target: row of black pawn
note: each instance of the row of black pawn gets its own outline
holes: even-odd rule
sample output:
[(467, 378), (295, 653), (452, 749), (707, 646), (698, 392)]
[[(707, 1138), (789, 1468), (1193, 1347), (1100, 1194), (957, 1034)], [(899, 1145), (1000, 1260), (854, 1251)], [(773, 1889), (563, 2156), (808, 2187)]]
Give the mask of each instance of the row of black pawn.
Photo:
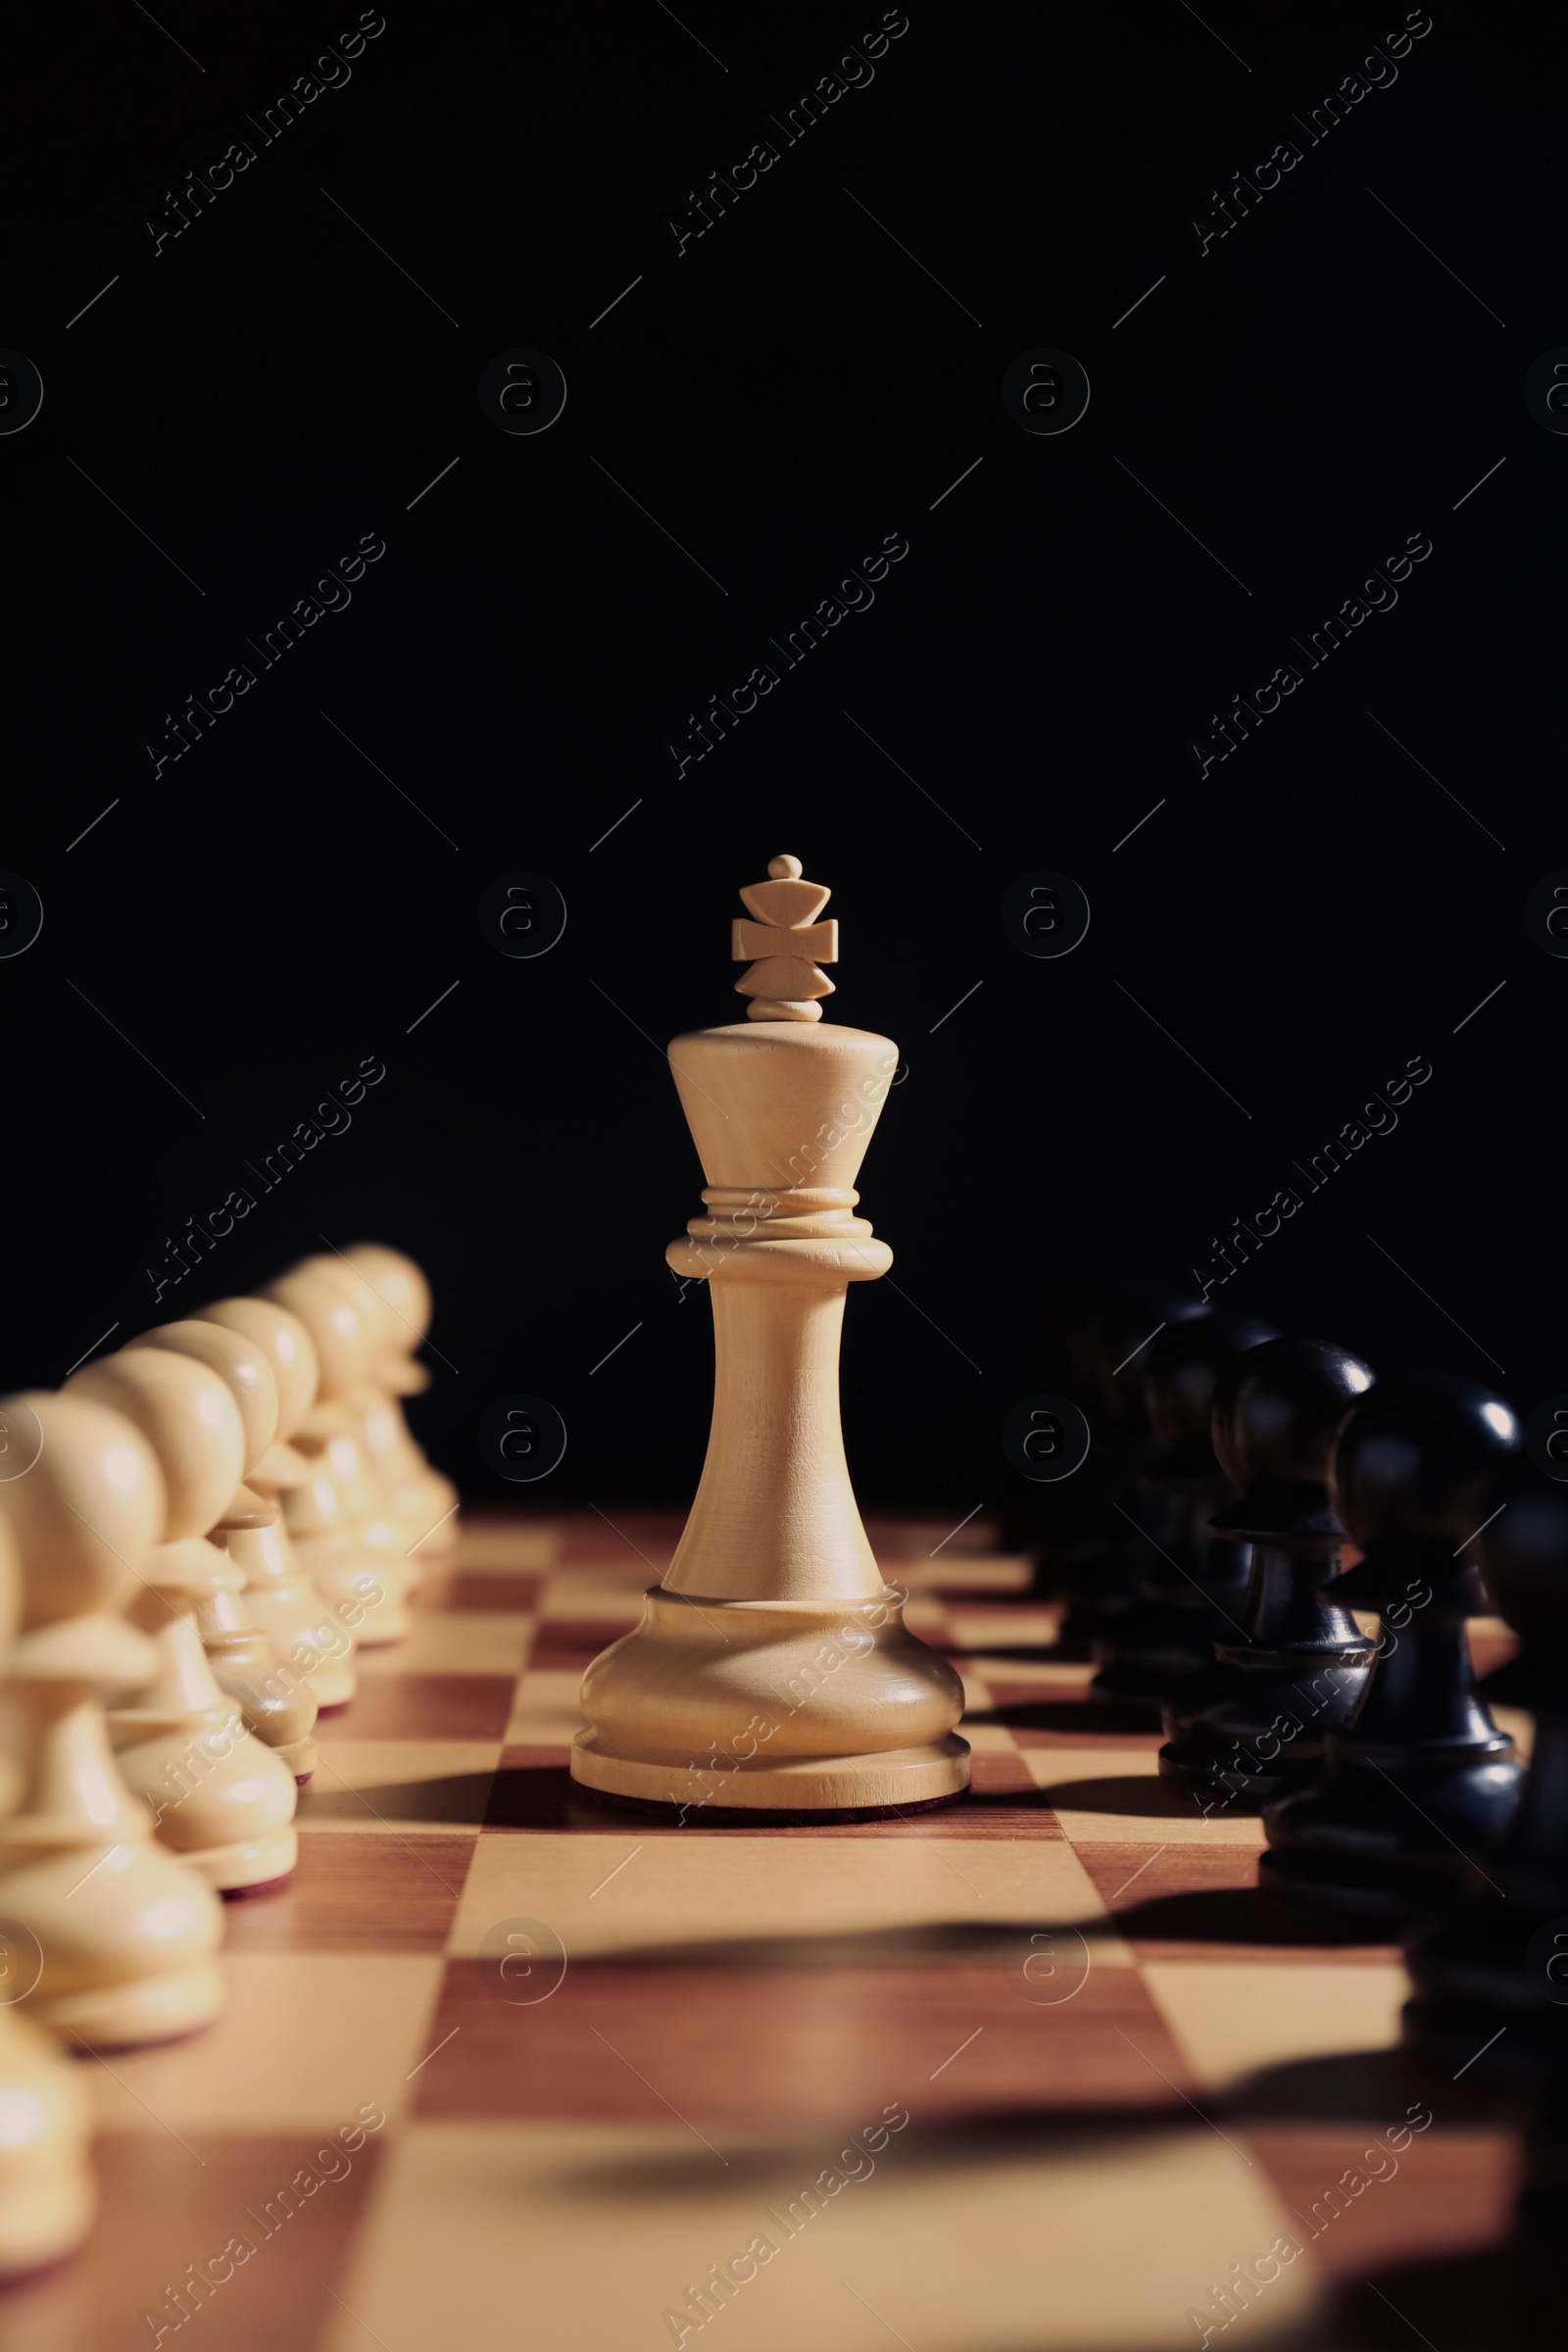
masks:
[[(1440, 1371), (1382, 1381), (1351, 1350), (1133, 1284), (1111, 1284), (1056, 1330), (1057, 1375), (1089, 1415), (1094, 1442), (1080, 1473), (1034, 1492), (1012, 1532), (1038, 1550), (1037, 1592), (1066, 1597), (1062, 1650), (1098, 1659), (1094, 1694), (1122, 1715), (1163, 1722), (1159, 1771), (1209, 1816), (1261, 1807), (1267, 1839), (1258, 1884), (1297, 1908), (1380, 1936), (1403, 1930), (1413, 1992), (1405, 2011), (1406, 2041), (1429, 2057), (1519, 2090), (1568, 2086), (1568, 1494), (1528, 1461), (1510, 1403), (1490, 1387)], [(1520, 1639), (1518, 1655), (1476, 1685), (1466, 1620), (1500, 1612)], [(1530, 1711), (1536, 1735), (1528, 1771), (1490, 1712), (1489, 1698)], [(1340, 1562), (1347, 1538), (1361, 1557), (1347, 1573)], [(1359, 1630), (1351, 1609), (1378, 1622), (1376, 1637)]]

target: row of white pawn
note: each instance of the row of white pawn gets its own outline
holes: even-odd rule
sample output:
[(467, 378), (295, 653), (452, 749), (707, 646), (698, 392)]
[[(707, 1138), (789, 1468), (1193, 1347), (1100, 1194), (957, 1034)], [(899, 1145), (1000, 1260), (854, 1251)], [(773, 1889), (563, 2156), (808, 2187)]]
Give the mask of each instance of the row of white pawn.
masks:
[(0, 1400), (0, 2278), (22, 2275), (68, 2254), (89, 2231), (95, 2207), (85, 2089), (64, 2054), (155, 2044), (204, 2029), (223, 2008), (221, 1902), (285, 1881), (297, 1862), (296, 1800), (316, 1762), (316, 1714), (353, 1698), (358, 1647), (397, 1641), (407, 1629), (410, 1589), (455, 1543), (456, 1493), (419, 1452), (400, 1406), (428, 1377), (413, 1357), (429, 1324), (429, 1289), (412, 1260), (375, 1245), (304, 1260), (257, 1297), (224, 1298), (75, 1372), (58, 1393), (31, 1392)]

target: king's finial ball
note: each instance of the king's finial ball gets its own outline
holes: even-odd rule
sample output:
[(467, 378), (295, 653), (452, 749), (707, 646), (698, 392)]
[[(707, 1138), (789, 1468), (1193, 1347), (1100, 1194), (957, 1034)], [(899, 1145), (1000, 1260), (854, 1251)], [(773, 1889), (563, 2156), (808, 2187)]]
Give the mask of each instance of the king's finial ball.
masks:
[(767, 870), (771, 879), (797, 879), (803, 874), (803, 863), (798, 858), (788, 855), (780, 855), (770, 859)]

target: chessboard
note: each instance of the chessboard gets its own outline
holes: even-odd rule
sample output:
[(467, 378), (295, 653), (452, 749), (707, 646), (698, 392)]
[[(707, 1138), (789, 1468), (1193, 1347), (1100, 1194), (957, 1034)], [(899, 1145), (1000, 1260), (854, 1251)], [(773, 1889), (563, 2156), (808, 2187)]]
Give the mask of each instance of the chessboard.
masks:
[[(227, 2013), (183, 2043), (79, 2059), (97, 2104), (101, 2221), (80, 2254), (0, 2299), (9, 2344), (39, 2352), (193, 2340), (236, 2352), (635, 2352), (718, 2331), (731, 2352), (875, 2352), (895, 2340), (911, 2352), (1148, 2352), (1244, 2333), (1248, 2344), (1470, 2344), (1433, 2329), (1422, 2278), (1507, 2237), (1516, 2139), (1463, 2082), (1437, 2082), (1396, 2051), (1405, 1981), (1396, 1946), (1337, 1939), (1275, 1907), (1253, 1883), (1264, 1833), (1255, 1815), (1200, 1812), (1155, 1774), (1158, 1733), (1117, 1729), (1087, 1691), (1092, 1667), (1053, 1656), (1058, 1610), (1029, 1599), (1029, 1563), (998, 1552), (986, 1523), (866, 1517), (883, 1574), (908, 1589), (907, 1623), (963, 1676), (974, 1788), (956, 1804), (907, 1816), (758, 1830), (698, 1801), (682, 1823), (593, 1799), (567, 1774), (581, 1674), (669, 1565), (680, 1515), (621, 1509), (466, 1513), (455, 1560), (424, 1582), (407, 1641), (364, 1653), (353, 1705), (319, 1720), (319, 1765), (300, 1803), (300, 1867), (285, 1888), (225, 1906)], [(1485, 1619), (1473, 1631), (1482, 1665), (1501, 1659), (1512, 1638)]]

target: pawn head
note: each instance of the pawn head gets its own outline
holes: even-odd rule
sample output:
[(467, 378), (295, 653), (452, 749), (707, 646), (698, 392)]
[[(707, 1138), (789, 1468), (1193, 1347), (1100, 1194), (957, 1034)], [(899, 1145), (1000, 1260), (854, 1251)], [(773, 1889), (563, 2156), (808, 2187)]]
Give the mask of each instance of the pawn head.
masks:
[(1426, 1371), (1381, 1385), (1347, 1414), (1334, 1448), (1330, 1484), (1338, 1515), (1352, 1541), (1365, 1551), (1375, 1544), (1405, 1540), (1440, 1542), (1451, 1551), (1463, 1548), (1486, 1515), (1489, 1485), (1521, 1447), (1518, 1420), (1504, 1399), (1492, 1389), (1452, 1374)]
[(206, 1319), (190, 1319), (156, 1328), (140, 1336), (132, 1345), (137, 1348), (164, 1348), (192, 1358), (226, 1382), (239, 1412), (244, 1440), (243, 1476), (248, 1476), (272, 1443), (277, 1432), (278, 1410), (277, 1387), (267, 1351), (253, 1340)]
[(320, 1399), (333, 1400), (353, 1396), (368, 1384), (380, 1341), (381, 1307), (362, 1279), (345, 1274), (333, 1257), (305, 1258), (268, 1287), (262, 1296), (298, 1318), (308, 1333), (318, 1357)]
[(1171, 1475), (1201, 1476), (1214, 1468), (1210, 1424), (1213, 1400), (1220, 1377), (1237, 1356), (1277, 1337), (1272, 1328), (1259, 1318), (1229, 1310), (1197, 1316), (1169, 1324), (1143, 1354), (1146, 1405), (1150, 1422), (1166, 1454), (1160, 1469)]
[(1244, 1494), (1273, 1488), (1321, 1487), (1326, 1477), (1336, 1429), (1348, 1409), (1373, 1386), (1372, 1368), (1343, 1346), (1321, 1340), (1292, 1336), (1271, 1340), (1236, 1357), (1217, 1382), (1211, 1417), (1212, 1442), (1221, 1468)]
[(136, 1586), (139, 1562), (163, 1537), (166, 1514), (165, 1481), (155, 1451), (132, 1421), (85, 1394), (33, 1392), (0, 1403), (0, 1417), (23, 1424), (40, 1442), (29, 1468), (0, 1485), (0, 1518), (14, 1544), (21, 1579), (23, 1625), (29, 1629), (67, 1618), (119, 1610)]
[(1089, 1286), (1068, 1303), (1061, 1320), (1060, 1344), (1072, 1385), (1092, 1413), (1114, 1426), (1142, 1427), (1146, 1413), (1145, 1353), (1152, 1335), (1210, 1314), (1203, 1300), (1181, 1292), (1160, 1278), (1121, 1272)]
[(276, 1440), (286, 1442), (297, 1430), (317, 1398), (319, 1376), (314, 1342), (299, 1318), (267, 1298), (239, 1297), (222, 1299), (201, 1309), (200, 1322), (220, 1326), (253, 1344), (266, 1356), (273, 1377), (278, 1402)]
[(373, 1371), (377, 1384), (395, 1395), (418, 1395), (428, 1384), (428, 1373), (413, 1357), (428, 1331), (432, 1309), (430, 1287), (422, 1271), (410, 1257), (383, 1245), (361, 1243), (345, 1252), (347, 1264), (374, 1292), (382, 1309), (382, 1332)]
[(166, 1492), (167, 1513), (161, 1541), (174, 1542), (206, 1534), (219, 1523), (240, 1480), (245, 1447), (240, 1415), (227, 1381), (191, 1356), (166, 1348), (136, 1345), (92, 1364), (67, 1381), (62, 1396), (81, 1396), (108, 1406), (135, 1424), (158, 1458)]
[(1544, 1479), (1526, 1457), (1509, 1460), (1485, 1498), (1493, 1515), (1477, 1546), (1491, 1596), (1510, 1626), (1529, 1642), (1546, 1642), (1559, 1659), (1568, 1649), (1568, 1487)]

